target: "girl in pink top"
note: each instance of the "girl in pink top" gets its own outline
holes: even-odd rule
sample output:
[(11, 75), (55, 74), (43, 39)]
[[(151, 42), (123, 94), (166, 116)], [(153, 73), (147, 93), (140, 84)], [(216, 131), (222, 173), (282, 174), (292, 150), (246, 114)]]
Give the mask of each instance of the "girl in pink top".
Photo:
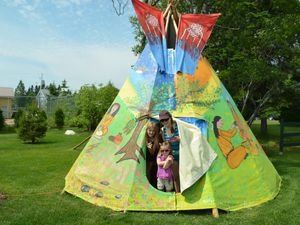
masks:
[(174, 186), (173, 185), (173, 174), (172, 169), (173, 159), (174, 159), (171, 153), (171, 150), (170, 145), (167, 141), (160, 144), (160, 148), (159, 152), (157, 156), (157, 166), (158, 164), (157, 173), (157, 188), (162, 191), (166, 190), (168, 192), (172, 191)]

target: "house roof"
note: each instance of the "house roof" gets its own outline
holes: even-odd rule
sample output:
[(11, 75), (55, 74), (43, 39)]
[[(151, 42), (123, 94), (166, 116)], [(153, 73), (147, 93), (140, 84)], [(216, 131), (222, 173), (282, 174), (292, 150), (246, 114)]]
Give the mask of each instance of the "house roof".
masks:
[(46, 96), (45, 97), (50, 95), (50, 93), (48, 89), (40, 89), (38, 95), (42, 94), (42, 95)]
[(10, 97), (10, 98), (14, 97), (14, 90), (13, 88), (5, 87), (0, 87), (0, 97)]

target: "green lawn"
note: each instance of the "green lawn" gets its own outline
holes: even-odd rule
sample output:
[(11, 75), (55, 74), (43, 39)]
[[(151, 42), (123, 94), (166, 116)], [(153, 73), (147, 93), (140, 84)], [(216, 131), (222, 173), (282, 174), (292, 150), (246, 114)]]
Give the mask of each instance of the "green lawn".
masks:
[(300, 224), (300, 147), (286, 148), (283, 156), (278, 156), (279, 125), (273, 122), (269, 127), (269, 136), (260, 137), (258, 124), (253, 124), (253, 129), (283, 180), (282, 188), (276, 199), (256, 207), (233, 212), (222, 212), (219, 219), (212, 218), (209, 210), (205, 210), (181, 212), (178, 215), (174, 212), (125, 212), (115, 212), (109, 209), (97, 207), (82, 200), (67, 194), (59, 194), (64, 186), (64, 178), (81, 151), (75, 151), (71, 148), (90, 134), (83, 132), (79, 133), (74, 136), (63, 135), (63, 131), (53, 130), (48, 132), (42, 143), (34, 145), (20, 143), (15, 134), (8, 131), (0, 133), (0, 192), (6, 195), (8, 199), (0, 200), (0, 225), (17, 224), (23, 225), (30, 224), (34, 225), (39, 224), (81, 224), (85, 225), (96, 224), (164, 224), (168, 225), (173, 224), (233, 224), (279, 225)]

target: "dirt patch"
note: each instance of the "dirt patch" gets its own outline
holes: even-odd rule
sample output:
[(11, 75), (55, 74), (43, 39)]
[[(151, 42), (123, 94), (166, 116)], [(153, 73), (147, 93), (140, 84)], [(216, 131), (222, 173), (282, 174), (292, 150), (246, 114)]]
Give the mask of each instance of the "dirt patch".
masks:
[(8, 198), (2, 193), (0, 193), (0, 203), (3, 199), (4, 200)]

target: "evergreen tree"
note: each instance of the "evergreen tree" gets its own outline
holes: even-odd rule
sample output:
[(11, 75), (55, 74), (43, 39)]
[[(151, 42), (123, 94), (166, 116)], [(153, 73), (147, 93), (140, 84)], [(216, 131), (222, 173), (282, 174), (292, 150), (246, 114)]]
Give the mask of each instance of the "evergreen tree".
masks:
[(46, 135), (47, 127), (47, 118), (46, 113), (42, 110), (38, 108), (36, 104), (32, 103), (24, 113), (21, 117), (19, 121), (19, 126), (17, 129), (18, 137), (25, 142), (29, 141), (34, 144), (35, 143), (41, 138), (45, 136)]
[(55, 84), (56, 83), (49, 83), (51, 84), (47, 87), (50, 93), (50, 95), (54, 96), (58, 96), (59, 94), (58, 90)]
[(67, 81), (64, 79), (62, 82), (60, 89), (61, 90), (60, 95), (64, 96), (71, 95), (71, 91), (69, 90), (67, 85)]
[(36, 95), (37, 95), (40, 89), (40, 86), (39, 85), (35, 85), (34, 91)]
[(15, 115), (14, 118), (15, 129), (16, 127), (17, 129), (20, 125), (20, 120), (23, 115), (24, 115), (24, 111), (22, 109), (18, 109), (18, 110)]
[(15, 96), (26, 96), (26, 93), (25, 86), (22, 80), (20, 80), (15, 90)]
[(26, 91), (25, 86), (22, 80), (20, 80), (15, 90), (14, 97), (15, 95), (14, 101), (15, 107), (25, 107), (26, 105)]
[(59, 109), (56, 110), (55, 115), (55, 123), (58, 129), (59, 127), (59, 129), (62, 128), (64, 126), (64, 122), (65, 116), (63, 110), (59, 108)]
[(68, 82), (64, 79), (62, 82), (62, 83), (61, 87), (67, 89), (68, 88), (67, 83)]
[(4, 128), (5, 124), (5, 120), (3, 114), (3, 112), (0, 108), (0, 130), (2, 130)]
[(26, 94), (26, 96), (36, 96), (36, 94), (35, 94), (33, 85), (32, 85), (27, 89)]

